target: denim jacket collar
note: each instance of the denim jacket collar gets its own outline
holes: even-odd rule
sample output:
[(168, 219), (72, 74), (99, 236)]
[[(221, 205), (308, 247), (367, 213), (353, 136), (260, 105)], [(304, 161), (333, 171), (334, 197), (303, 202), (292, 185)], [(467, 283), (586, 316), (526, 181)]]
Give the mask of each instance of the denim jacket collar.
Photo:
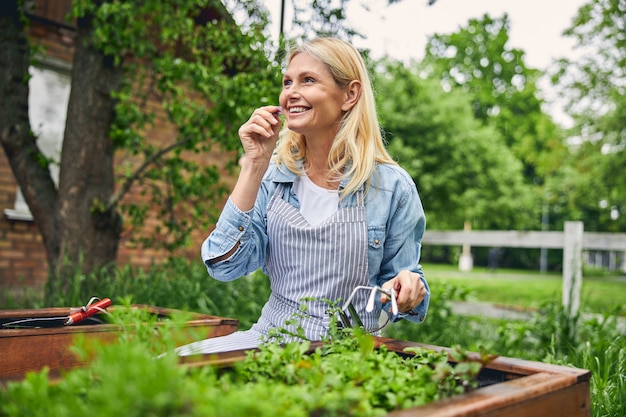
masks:
[[(292, 172), (283, 164), (276, 164), (277, 169), (274, 171), (274, 175), (270, 178), (273, 182), (280, 183), (293, 183), (298, 175)], [(350, 179), (351, 178), (343, 178), (339, 185), (339, 190), (344, 189)], [(299, 169), (303, 169), (304, 160), (298, 160), (297, 163)], [(359, 190), (364, 190), (364, 184), (360, 185)], [(349, 169), (349, 163), (347, 167)]]

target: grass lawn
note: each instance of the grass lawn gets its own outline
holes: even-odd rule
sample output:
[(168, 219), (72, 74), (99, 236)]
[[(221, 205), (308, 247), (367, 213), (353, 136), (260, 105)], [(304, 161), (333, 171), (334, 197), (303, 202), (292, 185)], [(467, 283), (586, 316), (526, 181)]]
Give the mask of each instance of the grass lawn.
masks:
[[(437, 285), (441, 283), (447, 283), (465, 288), (470, 292), (469, 301), (488, 302), (527, 309), (535, 309), (545, 302), (561, 300), (562, 286), (562, 275), (558, 273), (548, 273), (542, 274), (537, 271), (509, 270), (500, 269), (495, 272), (489, 271), (483, 267), (476, 267), (470, 272), (461, 272), (456, 265), (424, 264), (423, 269), (432, 291), (436, 291)], [(622, 276), (584, 276), (581, 297), (581, 311), (602, 314), (606, 313), (615, 314), (618, 310), (620, 315), (626, 315), (626, 278)]]

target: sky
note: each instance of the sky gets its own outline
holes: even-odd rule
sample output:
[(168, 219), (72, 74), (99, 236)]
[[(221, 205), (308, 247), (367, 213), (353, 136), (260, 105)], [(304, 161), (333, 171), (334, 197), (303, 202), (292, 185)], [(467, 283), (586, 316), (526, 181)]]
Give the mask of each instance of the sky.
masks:
[[(547, 69), (554, 60), (562, 57), (575, 58), (574, 41), (562, 36), (562, 32), (570, 25), (578, 10), (588, 0), (438, 0), (431, 6), (427, 5), (428, 0), (403, 0), (393, 5), (387, 5), (387, 0), (350, 0), (347, 12), (348, 25), (367, 36), (365, 40), (354, 40), (356, 46), (370, 49), (375, 57), (387, 56), (404, 61), (422, 59), (428, 37), (436, 33), (444, 34), (455, 32), (472, 18), (481, 18), (485, 13), (494, 18), (508, 14), (511, 25), (509, 47), (525, 50), (525, 59), (527, 66), (543, 70)], [(545, 79), (539, 85), (548, 104), (546, 109), (558, 123), (567, 126), (571, 122), (563, 113), (554, 93)], [(265, 4), (271, 14), (273, 21), (273, 34), (278, 35), (281, 5), (281, 0), (265, 0)], [(288, 33), (292, 16), (292, 0), (285, 0), (286, 7), (284, 30)], [(369, 9), (365, 10), (364, 3)]]

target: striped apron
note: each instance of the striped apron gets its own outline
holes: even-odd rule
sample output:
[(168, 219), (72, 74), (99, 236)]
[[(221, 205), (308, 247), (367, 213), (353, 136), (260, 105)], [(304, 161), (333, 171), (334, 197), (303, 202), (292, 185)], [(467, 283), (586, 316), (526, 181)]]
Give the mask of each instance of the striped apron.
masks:
[[(263, 308), (260, 319), (248, 331), (239, 331), (230, 335), (208, 339), (179, 347), (176, 352), (182, 356), (198, 353), (210, 353), (255, 348), (265, 340), (272, 329), (282, 328), (294, 333), (301, 327), (307, 340), (319, 340), (328, 334), (330, 317), (328, 300), (334, 302), (347, 299), (357, 285), (369, 285), (367, 262), (368, 258), (367, 227), (362, 192), (357, 196), (357, 206), (341, 208), (320, 224), (313, 226), (308, 223), (297, 209), (283, 199), (284, 185), (279, 185), (268, 203), (267, 214), (267, 231), (270, 244), (268, 250), (266, 268), (270, 278), (271, 290), (270, 298)], [(380, 302), (370, 314), (365, 312), (368, 294), (362, 291), (355, 295), (352, 302), (367, 330), (379, 328)], [(295, 339), (287, 335), (282, 341), (286, 342)]]

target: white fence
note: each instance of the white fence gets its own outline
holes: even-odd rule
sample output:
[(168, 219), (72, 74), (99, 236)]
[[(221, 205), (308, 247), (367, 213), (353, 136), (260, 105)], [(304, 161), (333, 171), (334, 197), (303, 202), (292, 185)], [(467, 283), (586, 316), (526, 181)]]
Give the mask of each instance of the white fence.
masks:
[(458, 246), (463, 246), (463, 256), (468, 256), (470, 246), (489, 247), (535, 248), (563, 249), (563, 304), (572, 312), (577, 312), (579, 307), (582, 276), (583, 250), (595, 250), (626, 251), (626, 233), (604, 233), (584, 232), (582, 222), (565, 222), (564, 232), (552, 231), (471, 231), (467, 225), (464, 231), (437, 231), (427, 230), (423, 239), (423, 244)]

